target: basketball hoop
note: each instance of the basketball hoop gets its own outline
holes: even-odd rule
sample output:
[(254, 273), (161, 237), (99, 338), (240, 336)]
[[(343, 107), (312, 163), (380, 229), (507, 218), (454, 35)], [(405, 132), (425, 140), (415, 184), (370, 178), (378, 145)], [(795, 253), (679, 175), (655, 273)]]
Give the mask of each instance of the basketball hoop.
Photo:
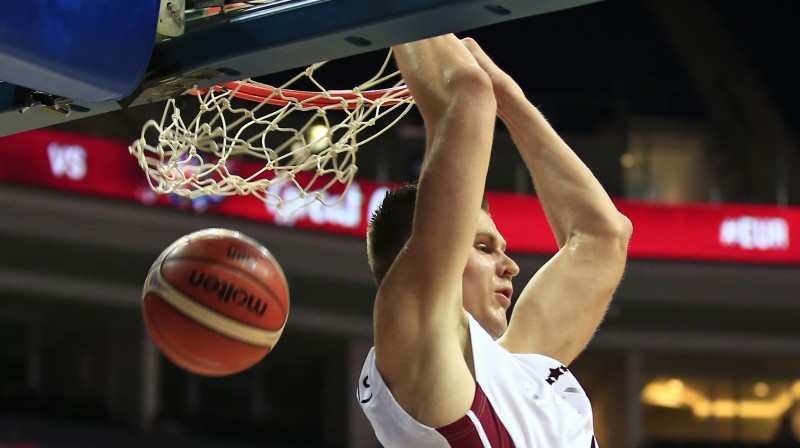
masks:
[[(128, 148), (146, 174), (150, 187), (159, 194), (171, 193), (190, 198), (211, 195), (254, 195), (281, 213), (287, 203), (298, 201), (288, 208), (290, 214), (315, 201), (328, 206), (335, 205), (344, 197), (357, 171), (356, 156), (359, 147), (384, 133), (410, 111), (414, 103), (398, 71), (385, 75), (391, 59), (390, 51), (378, 73), (369, 80), (350, 90), (327, 90), (313, 75), (325, 62), (312, 65), (278, 88), (248, 79), (191, 92), (199, 101), (199, 111), (193, 119), (185, 122), (175, 98), (169, 100), (160, 121), (150, 120), (144, 125), (140, 137)], [(310, 81), (318, 91), (292, 90), (299, 80)], [(295, 189), (283, 188), (280, 194), (272, 187), (289, 181)], [(251, 102), (250, 107), (235, 106), (240, 100)], [(286, 197), (286, 190), (297, 191), (295, 196)]]

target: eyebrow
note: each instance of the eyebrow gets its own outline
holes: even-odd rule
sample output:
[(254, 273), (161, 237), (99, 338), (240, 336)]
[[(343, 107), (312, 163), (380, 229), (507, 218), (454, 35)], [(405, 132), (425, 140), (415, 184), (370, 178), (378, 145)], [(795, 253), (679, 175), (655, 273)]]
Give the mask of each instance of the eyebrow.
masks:
[(488, 239), (493, 245), (499, 244), (501, 251), (505, 252), (507, 248), (507, 242), (503, 239), (498, 237), (493, 233), (488, 232), (484, 231), (478, 231), (475, 238), (480, 238), (480, 237)]

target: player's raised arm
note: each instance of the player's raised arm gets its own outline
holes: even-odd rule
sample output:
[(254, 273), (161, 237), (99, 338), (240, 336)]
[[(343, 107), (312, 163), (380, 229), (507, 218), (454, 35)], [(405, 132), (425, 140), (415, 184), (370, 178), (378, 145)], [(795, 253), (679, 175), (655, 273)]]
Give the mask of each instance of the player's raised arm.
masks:
[(518, 84), (494, 64), (475, 42), (468, 39), (465, 43), (492, 79), (498, 107), (497, 112), (506, 125), (534, 180), (538, 195), (560, 248), (558, 252), (531, 280), (519, 297), (508, 330), (500, 342), (512, 352), (535, 352), (548, 355), (567, 365), (581, 352), (598, 327), (623, 273), (632, 226), (629, 220), (618, 212), (607, 194), (592, 173), (557, 134), (538, 110), (526, 98)]
[(459, 40), (453, 34), (394, 47), (397, 63), (424, 119), (427, 135), (426, 150), (420, 178), (411, 236), (380, 284), (375, 305), (375, 346), (377, 367), (400, 406), (419, 422), (434, 427), (450, 423), (465, 415), (471, 404), (475, 389), (474, 382), (464, 357), (468, 328), (461, 300), (461, 278), (475, 237), (492, 142), (496, 108), (490, 79)]

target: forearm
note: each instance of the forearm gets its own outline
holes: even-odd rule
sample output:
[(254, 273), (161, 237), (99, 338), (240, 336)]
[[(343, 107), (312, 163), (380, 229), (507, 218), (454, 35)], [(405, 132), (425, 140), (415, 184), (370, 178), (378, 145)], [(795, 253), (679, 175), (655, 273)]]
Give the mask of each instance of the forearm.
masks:
[(532, 176), (541, 202), (560, 247), (564, 246), (570, 238), (576, 235), (612, 235), (616, 236), (630, 234), (630, 222), (618, 212), (605, 191), (589, 170), (558, 135), (538, 110), (526, 98), (521, 88), (511, 77), (498, 67), (472, 39), (465, 39), (464, 43), (491, 79), (497, 106), (497, 114), (504, 121)]
[[(420, 177), (412, 239), (423, 242), (426, 252), (439, 254), (446, 259), (465, 259), (473, 240), (491, 151), (496, 109), (491, 82), (472, 56), (453, 35), (439, 37), (396, 47), (395, 57), (425, 122), (427, 139), (425, 156)], [(460, 263), (444, 263), (452, 266), (453, 276), (460, 276), (464, 266)]]
[(498, 113), (506, 125), (533, 179), (537, 193), (560, 247), (575, 235), (615, 236), (628, 233), (629, 221), (619, 213), (603, 187), (587, 167), (553, 129), (538, 109), (525, 98), (517, 85), (495, 90), (498, 103)]

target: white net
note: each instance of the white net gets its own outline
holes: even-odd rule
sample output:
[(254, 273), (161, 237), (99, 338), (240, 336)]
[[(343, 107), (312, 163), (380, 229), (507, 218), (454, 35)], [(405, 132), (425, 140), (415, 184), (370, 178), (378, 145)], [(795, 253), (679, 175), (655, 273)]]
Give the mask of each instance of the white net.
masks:
[[(199, 103), (199, 112), (190, 120), (185, 120), (175, 99), (169, 100), (160, 121), (150, 120), (144, 125), (140, 137), (129, 148), (146, 174), (150, 187), (159, 194), (175, 194), (192, 199), (209, 195), (253, 195), (272, 206), (281, 214), (292, 213), (315, 201), (328, 206), (338, 203), (345, 195), (357, 171), (356, 156), (359, 146), (379, 136), (400, 120), (414, 105), (398, 72), (385, 74), (391, 58), (390, 52), (377, 74), (367, 81), (348, 91), (327, 90), (313, 75), (324, 63), (314, 64), (287, 82), (275, 87), (248, 80), (226, 84), (195, 93)], [(289, 90), (301, 81), (312, 83), (317, 92)], [(275, 185), (291, 182), (296, 193), (287, 197), (284, 187), (278, 195)], [(389, 85), (379, 90), (369, 90)]]

